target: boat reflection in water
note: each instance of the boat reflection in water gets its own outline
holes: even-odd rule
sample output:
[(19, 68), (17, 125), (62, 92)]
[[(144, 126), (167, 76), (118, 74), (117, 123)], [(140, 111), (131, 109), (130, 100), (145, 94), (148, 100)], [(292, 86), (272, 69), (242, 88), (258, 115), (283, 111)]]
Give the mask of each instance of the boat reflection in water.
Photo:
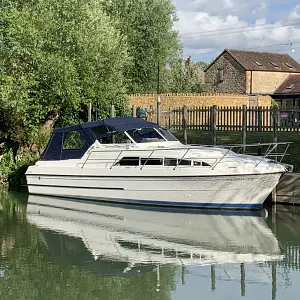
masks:
[[(27, 217), (29, 222), (38, 226), (42, 231), (52, 253), (58, 259), (72, 260), (72, 258), (64, 257), (67, 251), (55, 250), (67, 245), (61, 241), (64, 237), (70, 249), (72, 243), (80, 243), (84, 245), (80, 251), (83, 260), (82, 265), (89, 264), (89, 267), (93, 268), (91, 260), (106, 262), (112, 266), (113, 262), (124, 263), (123, 268), (119, 263), (118, 268), (123, 274), (131, 271), (138, 266), (156, 266), (158, 264), (193, 265), (207, 265), (231, 263), (247, 263), (265, 261), (273, 261), (282, 259), (279, 246), (277, 240), (259, 212), (193, 210), (177, 212), (173, 210), (152, 210), (139, 207), (121, 206), (110, 206), (89, 202), (71, 201), (58, 198), (30, 195), (27, 210)], [(76, 254), (76, 264), (80, 264), (80, 256)]]

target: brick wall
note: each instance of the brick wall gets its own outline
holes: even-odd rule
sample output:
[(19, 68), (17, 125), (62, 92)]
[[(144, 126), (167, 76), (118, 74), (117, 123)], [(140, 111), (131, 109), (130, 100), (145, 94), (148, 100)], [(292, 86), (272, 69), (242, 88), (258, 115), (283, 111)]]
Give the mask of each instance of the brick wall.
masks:
[[(244, 70), (229, 54), (225, 53), (217, 59), (205, 73), (205, 88), (207, 92), (228, 93), (245, 94), (246, 86), (246, 75)], [(223, 80), (222, 82), (218, 80), (218, 74), (219, 70), (223, 70)]]
[(278, 86), (283, 83), (283, 81), (292, 73), (278, 72), (255, 71), (252, 71), (252, 88), (251, 85), (251, 71), (247, 71), (247, 92), (250, 93), (273, 93)]
[[(177, 107), (181, 107), (185, 105), (189, 107), (210, 106), (214, 105), (221, 106), (240, 106), (244, 105), (251, 106), (270, 106), (272, 97), (266, 96), (254, 96), (231, 94), (225, 94), (205, 93), (200, 94), (161, 94), (161, 104), (162, 108)], [(156, 105), (156, 94), (146, 94), (144, 95), (138, 94), (134, 95), (129, 95), (130, 105), (135, 105), (138, 107), (149, 107), (151, 104), (155, 109)]]

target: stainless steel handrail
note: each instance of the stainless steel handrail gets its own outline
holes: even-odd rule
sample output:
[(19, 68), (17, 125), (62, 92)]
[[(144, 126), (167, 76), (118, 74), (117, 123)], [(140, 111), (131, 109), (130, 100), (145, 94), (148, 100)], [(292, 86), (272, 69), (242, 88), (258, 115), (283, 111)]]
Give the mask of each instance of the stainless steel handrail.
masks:
[[(257, 166), (265, 159), (271, 156), (276, 156), (281, 157), (280, 162), (282, 162), (283, 158), (287, 155), (287, 151), (289, 147), (292, 142), (279, 142), (275, 143), (267, 143), (245, 144), (240, 144), (220, 146), (214, 146), (218, 148), (228, 149), (227, 150), (222, 157), (213, 157), (201, 158), (204, 159), (216, 160), (211, 167), (212, 171), (218, 164), (224, 160), (224, 159), (233, 149), (245, 147), (257, 147), (268, 146), (268, 147), (261, 159), (256, 165)], [(99, 161), (103, 160), (108, 161), (108, 159), (103, 159), (99, 158), (95, 159), (90, 159), (91, 153), (104, 152), (119, 152), (116, 158), (112, 160), (113, 162), (109, 169), (111, 169), (115, 164), (122, 154), (122, 153), (126, 151), (151, 152), (141, 167), (141, 170), (151, 158), (154, 153), (158, 151), (167, 151), (180, 150), (185, 151), (184, 155), (178, 160), (177, 165), (173, 169), (175, 170), (183, 159), (186, 157), (190, 150), (199, 149), (197, 146), (187, 147), (182, 147), (151, 149), (121, 149), (123, 150), (117, 149), (97, 148), (91, 148), (87, 157), (83, 163), (81, 167), (82, 169), (86, 165), (88, 160), (99, 160)], [(286, 147), (282, 154), (278, 153), (272, 155), (272, 153), (279, 145), (286, 145)], [(203, 146), (201, 147), (210, 148), (207, 146)], [(231, 158), (234, 159), (234, 157)]]
[(145, 162), (140, 169), (144, 169), (143, 168), (149, 160), (154, 152), (155, 150), (156, 149), (152, 150), (151, 154), (149, 155)]
[(178, 165), (180, 165), (181, 162), (189, 151), (190, 149), (189, 147), (185, 153), (177, 163), (177, 165), (172, 169), (175, 170)]
[(211, 170), (215, 170), (214, 169), (223, 159), (231, 150), (232, 152), (233, 147), (232, 147), (229, 149), (228, 150), (215, 164), (211, 167)]

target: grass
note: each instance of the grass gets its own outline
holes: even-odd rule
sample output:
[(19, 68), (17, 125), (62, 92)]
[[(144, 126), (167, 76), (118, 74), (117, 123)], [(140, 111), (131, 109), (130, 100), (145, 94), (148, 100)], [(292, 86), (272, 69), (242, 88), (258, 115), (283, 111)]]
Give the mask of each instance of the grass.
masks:
[[(292, 142), (288, 150), (287, 155), (283, 160), (283, 162), (294, 165), (294, 171), (300, 172), (300, 132), (278, 132), (278, 142)], [(242, 144), (242, 132), (236, 131), (217, 131), (217, 145), (223, 145)], [(188, 144), (202, 144), (209, 145), (213, 144), (212, 131), (190, 130), (188, 132)], [(265, 143), (273, 143), (273, 137), (272, 132), (247, 132), (246, 144)], [(174, 133), (180, 141), (183, 141), (183, 131), (174, 131)], [(254, 148), (250, 148), (252, 152), (256, 152), (248, 154), (257, 154), (257, 150)], [(279, 146), (278, 152), (283, 152), (283, 146)]]

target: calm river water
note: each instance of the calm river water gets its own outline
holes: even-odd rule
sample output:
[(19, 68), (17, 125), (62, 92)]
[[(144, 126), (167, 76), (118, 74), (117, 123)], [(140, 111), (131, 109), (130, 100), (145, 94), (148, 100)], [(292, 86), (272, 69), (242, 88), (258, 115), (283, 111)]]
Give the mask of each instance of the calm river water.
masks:
[(287, 208), (277, 206), (276, 210), (265, 210), (255, 213), (200, 211), (156, 211), (135, 207), (98, 205), (93, 203), (72, 202), (60, 199), (0, 192), (0, 300), (32, 299), (104, 299), (150, 299), (190, 299), (295, 299), (299, 297), (300, 283), (300, 208), (293, 207)]

